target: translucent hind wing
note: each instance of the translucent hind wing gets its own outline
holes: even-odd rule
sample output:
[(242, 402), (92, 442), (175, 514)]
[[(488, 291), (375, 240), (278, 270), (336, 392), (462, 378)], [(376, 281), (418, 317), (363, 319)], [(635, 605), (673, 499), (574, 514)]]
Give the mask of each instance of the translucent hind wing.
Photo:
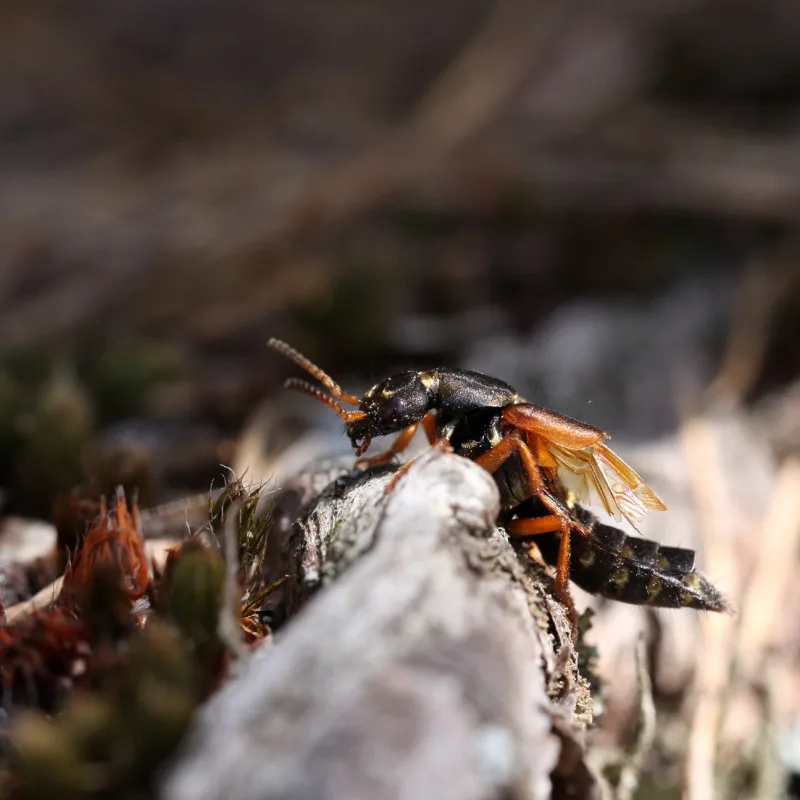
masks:
[(605, 445), (598, 445), (593, 448), (592, 463), (612, 494), (623, 516), (637, 529), (646, 514), (647, 510), (666, 510), (666, 506), (634, 470)]
[(559, 464), (558, 475), (565, 488), (572, 490), (580, 502), (591, 503), (596, 498), (610, 516), (619, 521), (623, 517), (637, 530), (648, 510), (665, 510), (666, 506), (634, 470), (604, 444), (598, 444), (579, 450), (569, 450), (548, 441), (547, 448)]
[(591, 457), (591, 448), (577, 451), (568, 450), (552, 443), (547, 443), (547, 448), (559, 464), (557, 473), (559, 479), (566, 489), (573, 491), (577, 500), (586, 504), (595, 503), (602, 506), (608, 515), (619, 521), (622, 515), (618, 504), (602, 473), (598, 470)]
[(601, 443), (594, 447), (597, 462), (603, 464), (620, 478), (639, 500), (646, 509), (662, 511), (668, 508), (656, 494), (631, 467), (609, 448)]
[(591, 484), (586, 474), (582, 472), (577, 472), (559, 463), (557, 471), (558, 477), (568, 494), (572, 494), (574, 501), (580, 502), (586, 504), (592, 502), (593, 496), (597, 492), (592, 489)]

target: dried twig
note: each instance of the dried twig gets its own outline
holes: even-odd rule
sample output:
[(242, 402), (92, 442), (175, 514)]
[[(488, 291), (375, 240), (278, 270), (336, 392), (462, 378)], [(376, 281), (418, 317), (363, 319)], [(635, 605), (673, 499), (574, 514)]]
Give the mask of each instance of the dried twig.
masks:
[(800, 459), (790, 458), (782, 465), (760, 530), (754, 534), (760, 541), (755, 569), (742, 600), (741, 617), (737, 650), (737, 664), (751, 677), (762, 667), (770, 650), (782, 639), (782, 626), (775, 624), (784, 612), (786, 600), (795, 581), (797, 558), (800, 553)]
[(156, 539), (172, 537), (179, 538), (185, 537), (187, 533), (207, 522), (209, 501), (215, 500), (221, 493), (221, 489), (213, 489), (207, 493), (201, 493), (162, 504), (139, 512), (142, 535), (146, 539)]
[(242, 637), (240, 620), (241, 614), (241, 588), (239, 584), (239, 512), (242, 504), (235, 502), (226, 509), (223, 528), (223, 549), (225, 561), (225, 583), (219, 617), (218, 630), (220, 638), (235, 656), (240, 659), (246, 657), (248, 651)]
[[(685, 796), (689, 800), (712, 800), (715, 796), (714, 771), (719, 733), (723, 717), (723, 701), (730, 682), (735, 640), (735, 619), (725, 615), (707, 615), (700, 618), (701, 639), (699, 649), (704, 657), (698, 661), (696, 681), (697, 701), (694, 708), (689, 742)], [(735, 550), (729, 536), (729, 527), (724, 503), (725, 489), (722, 469), (719, 463), (719, 454), (711, 424), (699, 417), (685, 422), (681, 429), (681, 436), (687, 455), (706, 558), (714, 564), (715, 576), (738, 595), (734, 588), (739, 585), (739, 568)]]
[(741, 403), (757, 379), (769, 344), (772, 323), (776, 309), (783, 299), (797, 272), (800, 253), (795, 242), (792, 247), (784, 250), (765, 264), (761, 258), (748, 265), (740, 278), (727, 349), (718, 373), (708, 390), (709, 399), (736, 405)]
[(629, 750), (622, 768), (614, 800), (630, 800), (638, 787), (643, 764), (652, 748), (656, 732), (656, 711), (652, 693), (652, 686), (649, 671), (644, 638), (640, 636), (636, 646), (637, 685), (639, 702), (639, 715), (637, 735), (634, 744)]
[[(563, 697), (557, 707), (547, 694), (546, 665), (557, 662), (545, 628), (550, 617), (542, 595), (526, 578), (511, 545), (493, 524), (498, 502), (496, 486), (486, 472), (465, 460), (432, 449), (416, 460), (391, 495), (384, 494), (392, 469), (356, 474), (344, 472), (321, 493), (306, 491), (326, 472), (302, 474), (276, 501), (275, 531), (287, 531), (283, 548), (292, 565), (288, 602), (297, 615), (277, 636), (274, 648), (256, 652), (226, 688), (202, 712), (182, 760), (166, 778), (163, 795), (168, 800), (225, 798), (239, 800), (268, 796), (291, 798), (380, 798), (548, 797), (561, 743), (568, 741), (577, 754), (558, 776), (564, 786), (584, 765), (568, 719), (576, 698)], [(589, 797), (590, 784), (575, 782), (572, 797)], [(557, 625), (567, 624), (559, 605)], [(284, 526), (284, 512), (298, 523)]]
[(652, 749), (656, 733), (656, 711), (653, 695), (645, 639), (641, 634), (636, 641), (635, 657), (636, 661), (638, 720), (635, 740), (624, 750), (617, 747), (592, 749), (589, 756), (600, 781), (602, 796), (608, 800), (630, 800), (638, 788), (643, 767), (646, 759)]

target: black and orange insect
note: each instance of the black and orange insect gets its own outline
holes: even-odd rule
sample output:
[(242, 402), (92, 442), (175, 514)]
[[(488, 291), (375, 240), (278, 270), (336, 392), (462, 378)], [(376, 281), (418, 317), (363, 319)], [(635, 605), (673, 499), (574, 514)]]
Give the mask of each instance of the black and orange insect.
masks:
[[(651, 540), (628, 535), (618, 528), (601, 523), (594, 514), (579, 505), (579, 501), (598, 499), (608, 514), (618, 520), (623, 517), (636, 528), (649, 508), (665, 510), (663, 503), (648, 489), (657, 504), (639, 506), (628, 496), (614, 506), (616, 491), (608, 498), (598, 476), (590, 476), (575, 462), (561, 463), (555, 472), (540, 466), (550, 496), (546, 498), (531, 492), (523, 457), (515, 456), (507, 460), (494, 474), (500, 492), (503, 508), (500, 523), (515, 536), (535, 536), (536, 547), (546, 562), (557, 567), (556, 591), (574, 614), (571, 599), (557, 581), (566, 568), (570, 580), (590, 593), (626, 603), (665, 608), (687, 607), (709, 611), (730, 612), (731, 608), (721, 593), (694, 567), (695, 553), (689, 549), (665, 546)], [(455, 452), (478, 461), (495, 447), (501, 436), (496, 409), (486, 408), (465, 415), (457, 424), (449, 441)], [(564, 545), (564, 533), (551, 524), (553, 502), (559, 505), (558, 513), (578, 524), (566, 530), (576, 530), (584, 535), (572, 537)], [(613, 452), (611, 456), (633, 483), (642, 479)], [(603, 471), (606, 480), (613, 481), (613, 473)], [(608, 447), (600, 458), (608, 458)]]
[[(682, 577), (694, 585), (696, 573), (687, 567), (689, 550), (670, 564), (666, 548), (660, 548), (662, 559), (658, 564), (658, 544), (634, 539), (609, 526), (598, 527), (596, 518), (575, 504), (597, 498), (609, 515), (638, 526), (648, 510), (666, 510), (665, 505), (639, 475), (604, 443), (609, 435), (595, 427), (524, 400), (509, 384), (477, 372), (443, 367), (424, 371), (402, 371), (376, 384), (361, 398), (346, 392), (322, 370), (284, 342), (272, 338), (267, 345), (285, 355), (324, 385), (330, 394), (304, 380), (289, 378), (284, 386), (304, 392), (331, 407), (345, 423), (345, 430), (362, 464), (371, 466), (387, 462), (407, 448), (418, 427), (422, 427), (430, 444), (447, 446), (493, 473), (500, 490), (506, 529), (513, 538), (558, 534), (555, 592), (573, 610), (567, 582), (577, 577), (576, 583), (597, 586), (599, 572), (586, 567), (592, 553), (596, 563), (605, 563), (613, 574), (627, 569), (626, 590), (617, 592), (617, 600), (634, 597), (632, 584), (651, 584), (650, 605), (676, 605), (669, 592), (655, 591), (654, 579)], [(375, 436), (398, 434), (386, 452), (364, 459), (364, 454)], [(716, 597), (690, 586), (695, 607), (718, 610)], [(615, 551), (608, 530), (615, 531), (627, 541)], [(580, 545), (572, 549), (572, 533), (579, 534)], [(629, 543), (638, 541), (647, 543), (643, 549)], [(344, 404), (358, 407), (347, 411)]]

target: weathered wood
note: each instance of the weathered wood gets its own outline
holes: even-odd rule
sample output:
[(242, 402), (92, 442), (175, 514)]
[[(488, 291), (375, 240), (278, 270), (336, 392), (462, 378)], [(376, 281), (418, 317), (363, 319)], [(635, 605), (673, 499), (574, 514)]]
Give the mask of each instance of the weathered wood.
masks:
[(258, 650), (240, 672), (202, 711), (181, 757), (163, 782), (163, 796), (169, 800), (282, 798), (342, 800), (508, 798), (543, 798), (571, 792), (573, 797), (592, 797), (593, 787), (577, 743), (576, 706), (586, 700), (568, 635), (563, 611), (525, 571), (502, 531), (495, 528), (499, 497), (490, 476), (471, 462), (432, 449), (417, 459), (392, 494), (384, 494), (392, 469), (360, 474), (322, 468), (288, 485), (277, 501), (275, 533), (291, 573), (290, 589), (282, 601), (296, 616), (277, 634), (274, 645)]

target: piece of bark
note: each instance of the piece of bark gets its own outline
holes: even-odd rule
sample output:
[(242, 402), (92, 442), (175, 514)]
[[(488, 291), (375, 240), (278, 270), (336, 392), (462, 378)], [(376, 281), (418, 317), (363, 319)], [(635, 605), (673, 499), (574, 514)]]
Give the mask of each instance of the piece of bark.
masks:
[(392, 468), (358, 474), (327, 466), (299, 477), (278, 496), (274, 531), (290, 571), (289, 589), (283, 599), (290, 615), (302, 610), (277, 634), (274, 645), (259, 649), (230, 683), (202, 710), (182, 753), (162, 784), (166, 800), (280, 798), (347, 800), (505, 798), (592, 797), (596, 790), (583, 760), (575, 711), (587, 700), (563, 611), (525, 571), (505, 535), (494, 526), (499, 500), (491, 476), (469, 461), (431, 449), (414, 462), (392, 493), (384, 494)]

